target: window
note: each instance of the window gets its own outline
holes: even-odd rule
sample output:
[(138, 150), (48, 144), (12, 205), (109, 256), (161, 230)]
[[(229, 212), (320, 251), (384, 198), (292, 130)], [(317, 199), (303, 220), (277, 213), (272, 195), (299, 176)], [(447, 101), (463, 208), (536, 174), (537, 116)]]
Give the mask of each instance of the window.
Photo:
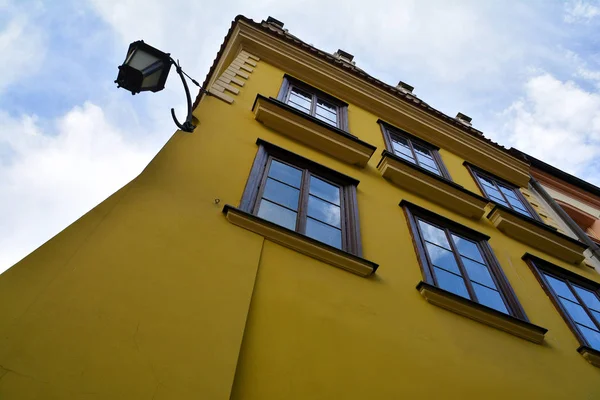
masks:
[(487, 241), (488, 237), (416, 206), (403, 203), (409, 220), (426, 282), (447, 291), (500, 312), (523, 319), (527, 319), (498, 264)]
[(582, 345), (590, 347), (595, 350), (600, 351), (600, 285), (567, 272), (545, 261), (529, 255), (527, 260), (547, 293)]
[(437, 175), (451, 180), (449, 173), (444, 166), (438, 151), (438, 148), (422, 141), (409, 134), (387, 124), (380, 120), (380, 124), (383, 132), (387, 149), (398, 157), (403, 159), (428, 171)]
[(533, 210), (527, 201), (516, 187), (508, 183), (473, 168), (469, 168), (480, 188), (486, 197), (496, 203), (511, 209), (519, 213), (520, 214), (540, 221), (539, 217)]
[(286, 75), (277, 100), (279, 100), (329, 125), (343, 130), (347, 130), (347, 105), (339, 100), (329, 95)]
[(360, 254), (356, 201), (356, 180), (317, 164), (266, 142), (261, 142), (244, 196), (241, 208), (266, 220), (314, 239), (333, 247), (358, 255)]

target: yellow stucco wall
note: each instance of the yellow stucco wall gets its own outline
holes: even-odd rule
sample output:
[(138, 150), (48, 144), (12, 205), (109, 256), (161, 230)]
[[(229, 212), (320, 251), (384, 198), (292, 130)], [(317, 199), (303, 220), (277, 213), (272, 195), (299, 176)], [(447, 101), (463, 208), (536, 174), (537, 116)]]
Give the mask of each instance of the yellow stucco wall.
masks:
[[(263, 127), (255, 121), (251, 108), (257, 93), (276, 97), (284, 72), (261, 60), (231, 105), (214, 97), (204, 98), (194, 114), (201, 123), (193, 134), (176, 133), (140, 176), (0, 277), (0, 399), (300, 399), (499, 398), (600, 399), (600, 370), (587, 363), (576, 351), (578, 343), (520, 256), (527, 251), (600, 282), (594, 271), (568, 265), (501, 234), (486, 219), (472, 221), (391, 185), (375, 169), (384, 143), (375, 115), (349, 105), (349, 131), (379, 148), (365, 169), (353, 167)], [(223, 204), (238, 205), (255, 155), (259, 137), (359, 180), (358, 201), (364, 257), (381, 265), (375, 276), (364, 279), (273, 243), (228, 222), (221, 212)], [(414, 287), (422, 278), (406, 219), (398, 204), (403, 198), (490, 236), (490, 244), (531, 322), (549, 329), (544, 344), (538, 345), (426, 303)], [(442, 149), (441, 155), (454, 180), (473, 192), (480, 193), (460, 158)]]

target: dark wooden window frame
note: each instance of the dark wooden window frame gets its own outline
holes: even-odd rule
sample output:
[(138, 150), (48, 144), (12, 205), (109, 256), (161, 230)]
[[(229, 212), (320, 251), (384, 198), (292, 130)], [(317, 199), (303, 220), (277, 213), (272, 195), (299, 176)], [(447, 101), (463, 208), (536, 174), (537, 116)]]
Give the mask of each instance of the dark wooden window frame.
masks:
[[(431, 262), (424, 246), (424, 239), (417, 220), (419, 218), (445, 231), (446, 235), (451, 231), (475, 242), (481, 253), (500, 294), (511, 316), (526, 322), (530, 322), (525, 313), (488, 242), (490, 237), (449, 219), (434, 213), (428, 210), (403, 200), (400, 205), (403, 209), (408, 220), (413, 243), (415, 247), (422, 274), (426, 283), (430, 284), (442, 290), (437, 283)], [(464, 299), (481, 307), (496, 311), (498, 311), (473, 300), (477, 298), (469, 280), (464, 278), (468, 276), (452, 240), (448, 238), (453, 254), (461, 272), (471, 299)]]
[(239, 208), (243, 211), (256, 215), (258, 210), (259, 201), (263, 193), (267, 176), (267, 168), (273, 159), (296, 168), (303, 170), (302, 181), (300, 192), (300, 201), (297, 218), (297, 233), (304, 234), (306, 227), (308, 196), (308, 180), (313, 176), (340, 188), (340, 208), (342, 240), (342, 250), (362, 258), (362, 251), (358, 213), (356, 187), (360, 181), (343, 174), (258, 138), (257, 143), (259, 147), (245, 188)]
[(287, 104), (292, 87), (296, 87), (312, 95), (311, 109), (309, 115), (316, 118), (316, 110), (317, 98), (323, 99), (337, 107), (337, 125), (336, 127), (344, 131), (348, 132), (348, 115), (347, 110), (348, 104), (326, 93), (303, 82), (286, 74), (285, 73), (277, 98), (277, 100)]
[[(482, 194), (492, 203), (501, 207), (508, 208), (523, 217), (532, 219), (545, 224), (541, 218), (522, 194), (517, 186), (501, 178), (482, 170), (467, 162), (462, 163), (467, 168)], [(531, 216), (529, 216), (522, 214), (513, 208), (502, 191), (498, 190), (509, 206), (504, 206), (503, 204), (499, 204), (489, 197), (478, 177), (478, 174), (488, 179), (498, 182), (512, 190), (527, 210), (530, 212)]]
[(440, 172), (441, 176), (447, 180), (452, 181), (452, 179), (439, 153), (439, 147), (431, 144), (399, 128), (393, 126), (379, 118), (378, 122), (381, 128), (387, 150), (392, 154), (396, 155), (393, 150), (392, 141), (393, 136), (401, 137), (408, 140), (410, 148), (413, 154), (413, 158), (417, 161), (411, 164), (434, 175), (434, 173), (420, 166), (418, 163), (413, 145), (415, 143), (431, 151), (432, 156)]
[(580, 286), (593, 292), (600, 297), (600, 284), (587, 279), (551, 263), (545, 260), (528, 253), (526, 253), (523, 258), (532, 271), (534, 275), (553, 304), (579, 342), (582, 347), (587, 347), (599, 353), (600, 349), (592, 348), (585, 338), (579, 331), (575, 322), (558, 299), (558, 295), (547, 281), (544, 274), (547, 274), (558, 280), (565, 282), (588, 316), (593, 322), (597, 322), (598, 329), (600, 329), (600, 321), (596, 321), (597, 318), (591, 314), (587, 306), (582, 300), (577, 292), (573, 288), (573, 284)]

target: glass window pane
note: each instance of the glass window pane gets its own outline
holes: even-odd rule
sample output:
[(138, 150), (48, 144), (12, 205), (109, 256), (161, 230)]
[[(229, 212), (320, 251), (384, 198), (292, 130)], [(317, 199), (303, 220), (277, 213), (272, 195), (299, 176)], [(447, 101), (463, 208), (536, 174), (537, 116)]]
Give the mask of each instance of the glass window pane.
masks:
[(287, 104), (307, 114), (310, 114), (310, 109), (299, 105), (297, 102), (298, 100), (292, 97), (291, 96)]
[(431, 157), (425, 156), (422, 155), (417, 152), (417, 158), (420, 164), (425, 164), (432, 167), (436, 167), (437, 165), (433, 159)]
[(337, 125), (337, 107), (322, 100), (318, 98), (317, 102), (316, 113), (317, 118), (326, 120), (334, 125)]
[[(406, 138), (399, 136), (394, 135), (392, 136), (391, 137), (393, 142), (396, 142), (397, 144), (406, 148), (409, 148), (409, 142)], [(410, 150), (409, 151), (410, 153)]]
[(340, 190), (338, 186), (333, 185), (311, 175), (310, 180), (310, 188), (309, 193), (335, 204), (340, 205)]
[(270, 178), (268, 178), (266, 183), (264, 192), (263, 197), (281, 205), (288, 207), (296, 211), (298, 207), (299, 194), (299, 190), (274, 180)]
[(459, 253), (463, 256), (465, 256), (477, 261), (484, 263), (484, 260), (479, 249), (475, 243), (469, 240), (453, 234), (452, 235), (453, 240), (458, 249)]
[(531, 217), (531, 213), (530, 212), (526, 210), (521, 208), (513, 207), (513, 209), (521, 214), (526, 216)]
[(526, 210), (526, 206), (519, 200), (515, 198), (511, 197), (507, 197), (508, 200), (511, 206), (516, 210), (520, 212), (525, 214), (529, 214), (530, 213)]
[(413, 147), (418, 156), (422, 156), (427, 158), (432, 159), (431, 151), (428, 149), (418, 144), (415, 144), (413, 141)]
[(436, 244), (449, 250), (451, 249), (444, 231), (422, 220), (418, 220), (419, 226), (424, 239), (432, 243)]
[(337, 106), (334, 105), (330, 103), (319, 98), (317, 100), (317, 106), (327, 112), (331, 113), (335, 115), (337, 111)]
[(262, 199), (259, 208), (258, 212), (258, 216), (272, 222), (289, 229), (295, 230), (296, 226), (296, 212), (294, 212), (268, 201), (269, 200)]
[(504, 313), (508, 314), (508, 310), (505, 305), (498, 291), (490, 289), (476, 283), (473, 283), (473, 288), (475, 292), (478, 299), (479, 303), (497, 310)]
[(591, 347), (597, 350), (600, 350), (600, 333), (597, 331), (588, 328), (581, 325), (577, 324), (577, 326)]
[(524, 204), (518, 199), (513, 197), (508, 196), (506, 197), (508, 201), (512, 206), (524, 209), (526, 208)]
[(486, 186), (486, 188), (490, 187), (491, 188), (495, 188), (495, 186), (494, 182), (490, 179), (485, 177), (478, 174), (476, 175), (482, 185)]
[(332, 120), (318, 113), (318, 111), (317, 110), (317, 114), (314, 116), (318, 119), (330, 125), (337, 127), (337, 122), (336, 120)]
[(463, 297), (470, 299), (469, 295), (464, 282), (462, 278), (438, 268), (433, 267), (434, 273), (437, 279), (438, 287)]
[(484, 186), (484, 188), (489, 197), (494, 197), (499, 199), (503, 199), (501, 200), (506, 203), (506, 202), (500, 192), (495, 188)]
[(417, 158), (419, 162), (419, 165), (423, 167), (428, 167), (437, 170), (437, 165), (434, 160), (428, 157), (425, 157), (419, 154), (417, 154)]
[(395, 154), (401, 157), (409, 160), (413, 162), (414, 164), (414, 158), (410, 149), (407, 144), (404, 144), (404, 142), (399, 140), (398, 141), (394, 140), (392, 140), (392, 147)]
[(398, 150), (394, 149), (394, 154), (399, 157), (408, 161), (413, 164), (417, 164), (415, 160), (411, 155), (397, 151)]
[(592, 292), (579, 286), (573, 285), (574, 288), (579, 296), (588, 307), (597, 311), (600, 312), (600, 301), (596, 295)]
[(438, 167), (431, 167), (425, 164), (422, 164), (421, 162), (420, 166), (425, 169), (437, 175), (441, 175), (440, 171), (436, 168)]
[(276, 179), (286, 183), (297, 188), (300, 188), (301, 181), (302, 175), (302, 171), (298, 169), (285, 164), (280, 162), (276, 160), (272, 160), (269, 170), (268, 176)]
[(308, 216), (312, 217), (328, 224), (333, 225), (337, 227), (341, 227), (340, 211), (340, 207), (336, 205), (321, 200), (311, 195), (308, 201)]
[(490, 273), (487, 266), (481, 264), (470, 260), (464, 257), (460, 257), (464, 265), (470, 280), (477, 282), (492, 288), (497, 288)]
[(303, 91), (295, 87), (294, 86), (290, 92), (288, 104), (305, 112), (310, 112), (312, 100), (312, 96), (306, 92)]
[(489, 198), (497, 203), (498, 203), (505, 206), (510, 208), (510, 205), (502, 198), (497, 197), (493, 196), (489, 196)]
[(577, 302), (575, 297), (569, 288), (566, 283), (551, 276), (544, 273), (546, 279), (552, 288), (558, 295), (570, 300)]
[(307, 218), (306, 235), (310, 237), (337, 248), (341, 248), (342, 244), (341, 235), (341, 230), (332, 227), (324, 224), (315, 220), (311, 218)]
[(508, 197), (518, 200), (517, 194), (516, 194), (514, 189), (508, 188), (502, 185), (498, 185), (498, 186), (503, 193)]
[(590, 310), (592, 314), (596, 320), (597, 323), (600, 324), (600, 312), (598, 312), (594, 310)]
[(569, 301), (561, 298), (560, 301), (571, 317), (574, 321), (580, 324), (587, 326), (591, 328), (595, 328), (596, 327), (583, 308), (579, 305)]
[(456, 262), (454, 255), (451, 251), (447, 250), (430, 243), (426, 242), (425, 244), (427, 249), (428, 254), (432, 263), (436, 266), (443, 268), (447, 270), (461, 275), (460, 270)]

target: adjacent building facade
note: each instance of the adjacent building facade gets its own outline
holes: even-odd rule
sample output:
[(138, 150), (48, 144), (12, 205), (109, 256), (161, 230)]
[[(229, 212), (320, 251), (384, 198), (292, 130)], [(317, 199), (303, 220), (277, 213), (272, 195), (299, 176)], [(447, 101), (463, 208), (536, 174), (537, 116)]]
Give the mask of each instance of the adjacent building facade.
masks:
[[(472, 127), (468, 116), (447, 117), (418, 98), (407, 83), (392, 87), (364, 73), (344, 50), (329, 54), (298, 40), (273, 18), (258, 23), (241, 16), (234, 20), (203, 86), (210, 92), (199, 96), (195, 105), (195, 133), (177, 132), (138, 177), (0, 276), (0, 399), (286, 399), (507, 398), (590, 399), (600, 397), (600, 282), (593, 247), (571, 226), (576, 217), (569, 213), (565, 194), (540, 176), (527, 156), (493, 143)], [(594, 241), (596, 223), (580, 227)], [(567, 216), (552, 208), (556, 202)]]

